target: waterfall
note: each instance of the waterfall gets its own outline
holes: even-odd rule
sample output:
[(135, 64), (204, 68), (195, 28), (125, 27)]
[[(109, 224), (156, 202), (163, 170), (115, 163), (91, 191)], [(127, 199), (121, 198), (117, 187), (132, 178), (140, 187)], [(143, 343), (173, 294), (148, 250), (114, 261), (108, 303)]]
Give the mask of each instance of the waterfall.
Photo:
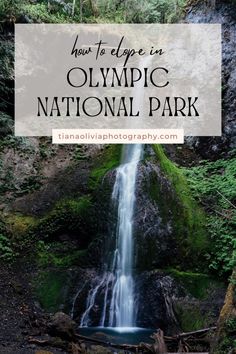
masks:
[(133, 266), (133, 255), (134, 251), (133, 240), (133, 218), (135, 199), (135, 190), (137, 169), (142, 153), (142, 144), (135, 144), (133, 145), (125, 145), (124, 147), (122, 164), (116, 169), (116, 178), (112, 194), (112, 201), (117, 211), (117, 218), (115, 247), (110, 268), (110, 272), (105, 272), (100, 280), (90, 290), (87, 298), (86, 309), (82, 316), (80, 325), (83, 327), (89, 325), (90, 317), (90, 312), (95, 304), (97, 296), (102, 289), (104, 290), (103, 308), (99, 326), (104, 326), (106, 322), (109, 327), (131, 327), (135, 326), (134, 295)]
[(118, 212), (116, 238), (116, 248), (114, 252), (113, 261), (114, 270), (112, 270), (115, 278), (112, 291), (110, 308), (109, 313), (109, 326), (118, 327), (132, 327), (135, 325), (134, 312), (134, 294), (133, 269), (133, 217), (135, 197), (135, 186), (137, 170), (137, 166), (141, 156), (142, 150), (142, 145), (137, 144), (135, 145), (127, 145), (125, 148), (124, 161), (117, 170), (116, 180), (113, 190), (112, 197), (118, 208)]
[[(117, 213), (117, 220), (115, 236), (116, 240), (111, 265), (107, 264), (108, 272), (104, 273), (102, 277), (89, 292), (86, 305), (86, 309), (81, 318), (80, 327), (89, 326), (90, 320), (90, 312), (96, 303), (96, 298), (103, 296), (103, 306), (99, 325), (103, 327), (105, 326), (114, 327), (134, 327), (136, 314), (134, 301), (135, 299), (134, 288), (133, 269), (134, 265), (133, 218), (135, 202), (135, 191), (137, 171), (138, 164), (142, 156), (143, 144), (132, 144), (128, 145), (124, 145), (122, 164), (116, 169), (116, 178), (112, 194), (112, 201)], [(142, 110), (144, 98), (142, 79), (133, 90), (133, 95), (135, 98), (135, 109), (139, 109), (142, 120)], [(151, 60), (150, 56), (142, 59), (140, 63), (140, 68), (144, 67), (148, 67)], [(137, 120), (137, 129), (139, 124)]]

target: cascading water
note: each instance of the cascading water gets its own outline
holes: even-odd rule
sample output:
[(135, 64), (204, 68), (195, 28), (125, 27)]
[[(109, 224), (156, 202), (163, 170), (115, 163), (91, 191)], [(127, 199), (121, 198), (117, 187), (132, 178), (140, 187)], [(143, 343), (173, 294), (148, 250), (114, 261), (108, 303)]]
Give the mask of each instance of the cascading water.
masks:
[[(134, 265), (133, 260), (134, 249), (133, 240), (133, 218), (135, 202), (135, 192), (137, 169), (142, 154), (143, 144), (131, 144), (129, 145), (124, 145), (123, 158), (121, 165), (116, 169), (116, 178), (112, 195), (112, 199), (117, 211), (116, 240), (116, 244), (112, 259), (111, 265), (107, 267), (109, 271), (104, 273), (101, 279), (95, 283), (89, 292), (86, 305), (86, 309), (81, 318), (80, 327), (88, 327), (90, 323), (90, 313), (96, 303), (96, 298), (103, 295), (103, 306), (99, 325), (103, 327), (105, 326), (114, 327), (135, 327), (135, 304), (133, 270)], [(138, 109), (142, 118), (143, 96), (143, 83), (141, 79), (134, 89), (133, 94), (135, 98), (135, 110)], [(140, 64), (140, 68), (144, 67), (148, 67), (152, 57), (145, 57)]]
[(115, 278), (114, 285), (112, 291), (111, 301), (109, 313), (109, 326), (118, 327), (132, 327), (135, 325), (134, 306), (134, 293), (133, 270), (133, 217), (135, 197), (135, 185), (137, 170), (137, 166), (141, 156), (142, 150), (142, 145), (136, 145), (128, 145), (126, 148), (123, 164), (117, 169), (116, 181), (114, 187), (112, 197), (118, 204), (118, 212), (116, 248), (114, 252), (113, 261), (113, 267), (112, 272)]
[(88, 326), (90, 312), (95, 304), (96, 297), (100, 290), (105, 287), (102, 313), (100, 322), (100, 326), (105, 326), (106, 323), (109, 327), (135, 327), (134, 296), (133, 265), (133, 218), (135, 199), (135, 188), (138, 163), (142, 154), (142, 144), (135, 144), (133, 145), (125, 145), (124, 148), (122, 164), (117, 168), (116, 177), (112, 195), (112, 200), (117, 210), (116, 245), (113, 256), (110, 272), (105, 273), (100, 281), (93, 286), (88, 295), (86, 309), (81, 318), (81, 326)]

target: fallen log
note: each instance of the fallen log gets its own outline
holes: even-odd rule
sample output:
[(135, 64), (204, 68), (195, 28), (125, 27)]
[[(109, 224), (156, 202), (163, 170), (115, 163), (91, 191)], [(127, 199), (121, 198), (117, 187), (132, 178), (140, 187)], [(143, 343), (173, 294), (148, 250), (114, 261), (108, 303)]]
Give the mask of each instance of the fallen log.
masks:
[(182, 338), (194, 335), (201, 335), (206, 333), (210, 331), (215, 331), (217, 327), (210, 327), (208, 328), (202, 329), (190, 332), (182, 333), (175, 336), (177, 338)]
[(88, 342), (96, 344), (107, 347), (115, 348), (124, 350), (128, 350), (132, 352), (136, 352), (139, 346), (146, 343), (142, 343), (139, 345), (121, 344), (111, 343), (113, 342), (107, 342), (97, 339), (76, 334), (76, 338), (81, 341), (84, 342)]
[(68, 346), (68, 342), (64, 341), (59, 338), (40, 339), (39, 339), (31, 337), (30, 338), (29, 336), (28, 341), (30, 344), (34, 344), (45, 347), (45, 346), (49, 346), (62, 349), (65, 350), (67, 350)]

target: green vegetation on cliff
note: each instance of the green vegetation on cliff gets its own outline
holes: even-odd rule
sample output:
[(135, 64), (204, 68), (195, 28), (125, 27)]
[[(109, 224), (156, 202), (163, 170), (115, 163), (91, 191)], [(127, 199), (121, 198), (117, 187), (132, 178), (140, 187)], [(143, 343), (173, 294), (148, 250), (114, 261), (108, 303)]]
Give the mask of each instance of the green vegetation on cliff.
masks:
[(165, 205), (162, 204), (168, 204), (166, 207), (171, 211), (173, 222), (173, 226), (175, 230), (176, 238), (179, 246), (182, 250), (181, 255), (184, 261), (187, 259), (192, 261), (193, 265), (198, 261), (198, 257), (202, 257), (202, 253), (206, 252), (208, 245), (206, 234), (205, 225), (206, 221), (204, 212), (193, 198), (187, 181), (181, 169), (177, 167), (174, 163), (167, 158), (161, 145), (153, 145), (153, 150), (154, 150), (162, 172), (163, 172), (171, 183), (177, 197), (176, 204), (173, 199), (171, 203), (166, 203), (166, 196), (162, 194), (162, 192), (157, 185), (153, 184), (153, 191), (156, 190), (156, 197), (163, 207), (161, 207), (162, 217), (165, 217)]
[(208, 297), (214, 290), (220, 288), (224, 288), (224, 284), (214, 278), (213, 278), (206, 274), (179, 271), (175, 269), (171, 269), (167, 272), (175, 279), (178, 280), (179, 283), (193, 296), (198, 299), (204, 299)]
[(37, 245), (37, 262), (40, 268), (45, 268), (51, 266), (58, 268), (68, 268), (74, 266), (80, 266), (86, 263), (87, 250), (85, 249), (82, 250), (78, 249), (74, 249), (62, 243), (58, 242), (45, 243), (42, 239)]
[(43, 271), (37, 274), (36, 278), (33, 283), (34, 291), (35, 291), (35, 295), (39, 301), (41, 306), (48, 311), (55, 312), (59, 310), (61, 305), (65, 303), (66, 295), (66, 285), (68, 284), (69, 278), (68, 274), (62, 271), (56, 270), (46, 270), (48, 271)]
[(211, 269), (221, 275), (225, 273), (229, 274), (236, 265), (236, 207), (235, 203), (236, 197), (236, 159), (233, 155), (227, 159), (220, 159), (213, 162), (203, 160), (199, 166), (194, 167), (183, 170), (191, 190), (192, 195), (205, 209), (207, 213), (207, 230), (210, 236), (211, 250), (208, 255), (208, 259)]
[(114, 145), (110, 145), (106, 146), (106, 150), (99, 156), (95, 162), (95, 166), (91, 172), (90, 177), (90, 187), (92, 190), (97, 189), (103, 178), (107, 172), (115, 168), (119, 165), (121, 157), (122, 151), (122, 146), (121, 144), (118, 144)]
[(63, 200), (57, 203), (53, 209), (46, 216), (39, 220), (38, 224), (35, 230), (36, 235), (41, 235), (45, 239), (58, 233), (59, 232), (68, 231), (72, 231), (81, 228), (82, 230), (82, 225), (85, 225), (89, 214), (88, 212), (92, 205), (91, 202), (91, 198), (88, 196), (83, 196), (77, 199), (73, 199)]

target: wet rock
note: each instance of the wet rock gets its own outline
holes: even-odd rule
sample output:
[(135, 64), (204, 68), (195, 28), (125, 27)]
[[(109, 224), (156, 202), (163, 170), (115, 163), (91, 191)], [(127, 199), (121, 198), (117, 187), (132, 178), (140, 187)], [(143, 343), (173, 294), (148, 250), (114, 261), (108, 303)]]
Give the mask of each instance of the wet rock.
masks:
[[(185, 273), (185, 280), (182, 272), (182, 279), (171, 275), (164, 271), (153, 270), (155, 271), (144, 272), (136, 276), (135, 281), (135, 286), (138, 294), (136, 302), (138, 303), (137, 326), (140, 327), (159, 328), (163, 330), (165, 334), (170, 335), (182, 332), (189, 332), (196, 329), (214, 326), (216, 322), (223, 303), (225, 289), (223, 284), (214, 283), (210, 278), (205, 278), (205, 284), (197, 274), (195, 278), (188, 278), (193, 273)], [(195, 293), (193, 284), (199, 291), (200, 285), (205, 293)]]
[(177, 333), (180, 329), (179, 323), (175, 313), (173, 299), (180, 298), (186, 295), (184, 289), (169, 276), (157, 271), (150, 272), (145, 272), (136, 277), (136, 286), (139, 292), (138, 299), (138, 304), (139, 310), (137, 316), (137, 325), (141, 327), (154, 328), (160, 328), (166, 333)]
[(12, 280), (11, 285), (15, 293), (19, 295), (22, 295), (24, 290), (21, 284), (15, 281), (13, 281)]
[(75, 322), (66, 314), (62, 312), (58, 312), (52, 317), (50, 322), (48, 326), (48, 331), (50, 335), (68, 340), (72, 339), (75, 334)]
[(27, 24), (32, 23), (34, 22), (25, 14), (21, 14), (17, 19), (17, 23)]
[(141, 270), (145, 270), (164, 267), (177, 259), (177, 239), (174, 228), (174, 220), (171, 205), (178, 205), (178, 199), (172, 185), (163, 173), (156, 162), (146, 161), (139, 165), (139, 172), (137, 177), (136, 202), (134, 217), (134, 233), (136, 241), (135, 260), (136, 266)]

